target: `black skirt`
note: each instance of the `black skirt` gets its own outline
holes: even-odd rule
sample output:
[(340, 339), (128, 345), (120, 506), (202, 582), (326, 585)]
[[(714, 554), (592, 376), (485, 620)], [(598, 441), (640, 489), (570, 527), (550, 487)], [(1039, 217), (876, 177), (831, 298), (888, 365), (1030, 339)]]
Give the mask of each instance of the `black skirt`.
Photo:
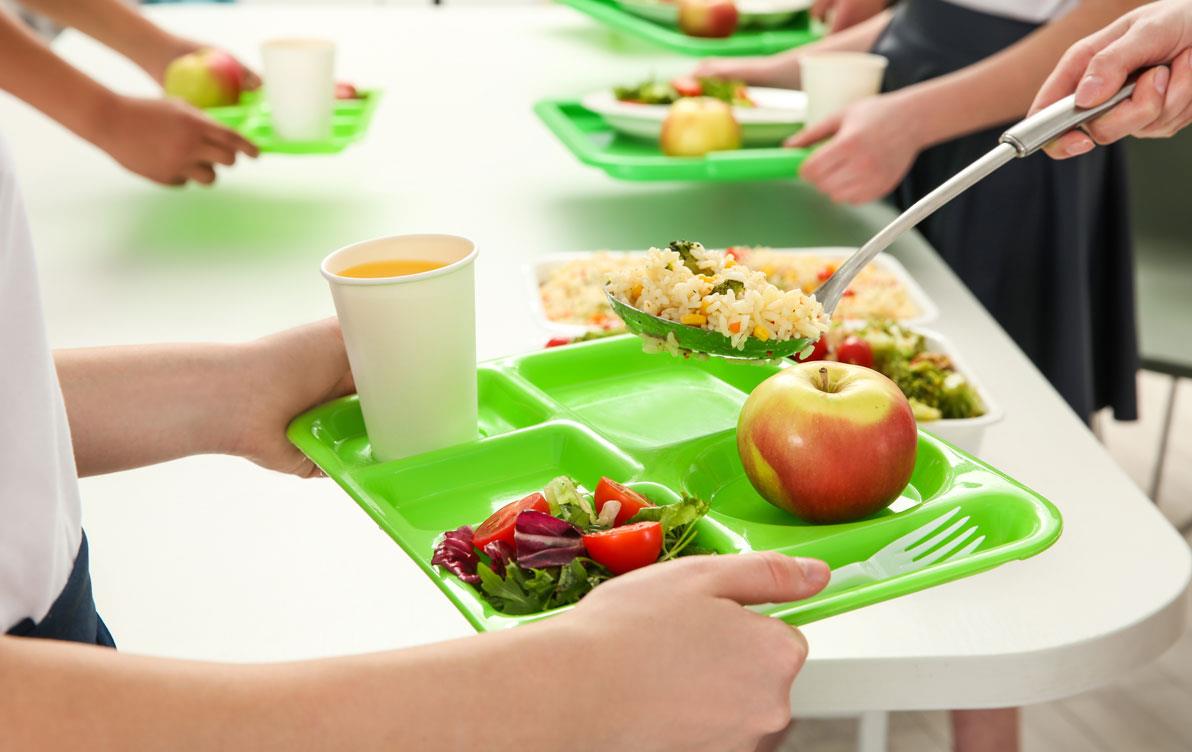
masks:
[[(957, 198), (919, 226), (921, 232), (1083, 420), (1096, 410), (1110, 405), (1119, 421), (1137, 418), (1135, 379), (1138, 366), (1132, 254), (1123, 148), (1116, 145), (1058, 163), (1041, 154), (1011, 162)], [(890, 59), (883, 90), (893, 90), (956, 71), (1000, 51), (1032, 32), (1038, 26), (961, 8), (939, 0), (907, 0), (900, 7), (872, 50)], [(901, 211), (995, 146), (1006, 126), (998, 126), (924, 150), (890, 199)], [(980, 347), (980, 342), (963, 342), (960, 349)]]

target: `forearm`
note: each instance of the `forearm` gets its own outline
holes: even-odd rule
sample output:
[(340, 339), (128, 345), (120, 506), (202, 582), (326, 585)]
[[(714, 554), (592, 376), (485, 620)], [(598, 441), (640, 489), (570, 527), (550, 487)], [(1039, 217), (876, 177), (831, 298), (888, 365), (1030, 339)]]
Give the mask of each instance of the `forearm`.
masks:
[(61, 59), (19, 21), (0, 8), (0, 88), (29, 104), (85, 139), (94, 142), (105, 112), (118, 99), (116, 95)]
[(1136, 0), (1086, 0), (1069, 13), (1035, 31), (1017, 43), (977, 63), (950, 74), (902, 89), (889, 95), (903, 100), (909, 111), (915, 113), (925, 147), (1018, 118), (1025, 115), (1037, 91), (1064, 52), (1076, 41), (1142, 3)]
[(227, 452), (243, 405), (238, 401), (246, 376), (241, 371), (241, 345), (181, 344), (67, 350), (55, 352), (55, 361), (66, 404), (78, 470), (82, 477), (147, 465), (194, 454)]
[(172, 59), (185, 52), (188, 43), (158, 27), (125, 0), (21, 0), (23, 6), (49, 17), (61, 24), (85, 33), (133, 61), (153, 76), (158, 77)]
[[(556, 624), (544, 624), (490, 635), (386, 653), (287, 664), (226, 665), (122, 655), (108, 649), (0, 636), (0, 727), (12, 748), (56, 752), (83, 748), (193, 752), (228, 749), (277, 750), (352, 750), (483, 749), (490, 750), (563, 749), (574, 745), (574, 719), (567, 713), (542, 713), (542, 699), (566, 697), (570, 707), (593, 707), (576, 696), (583, 686), (572, 674), (556, 670), (526, 671), (527, 666), (552, 667), (571, 656), (571, 643)], [(512, 690), (507, 678), (518, 677)]]

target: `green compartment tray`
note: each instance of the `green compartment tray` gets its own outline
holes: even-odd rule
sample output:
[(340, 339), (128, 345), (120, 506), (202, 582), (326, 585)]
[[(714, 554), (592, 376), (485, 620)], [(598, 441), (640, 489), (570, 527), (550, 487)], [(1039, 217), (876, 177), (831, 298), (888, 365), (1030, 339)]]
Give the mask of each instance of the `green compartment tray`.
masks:
[(741, 29), (728, 38), (712, 39), (688, 36), (676, 28), (634, 15), (621, 7), (613, 0), (558, 0), (563, 4), (570, 6), (610, 27), (673, 51), (692, 56), (733, 56), (766, 55), (779, 52), (814, 41), (820, 37), (820, 33), (811, 27), (810, 13), (800, 12), (789, 26), (771, 29)]
[(798, 169), (811, 150), (774, 147), (743, 148), (735, 150), (711, 153), (702, 157), (672, 157), (665, 155), (654, 141), (629, 137), (614, 130), (600, 115), (585, 108), (575, 100), (542, 100), (535, 104), (534, 111), (546, 125), (580, 162), (603, 170), (614, 178), (637, 181), (727, 181), (797, 179)]
[(336, 100), (333, 113), (332, 134), (328, 139), (311, 142), (286, 141), (278, 137), (273, 128), (268, 107), (260, 91), (244, 92), (238, 105), (206, 108), (206, 114), (225, 125), (238, 131), (265, 152), (293, 154), (330, 154), (340, 152), (366, 134), (381, 94), (380, 90), (361, 90), (357, 99)]
[(761, 549), (824, 559), (834, 568), (868, 559), (882, 547), (959, 506), (986, 538), (972, 555), (793, 603), (767, 606), (761, 610), (793, 624), (803, 624), (956, 579), (1041, 552), (1059, 537), (1062, 521), (1054, 505), (984, 463), (921, 431), (917, 461), (910, 484), (891, 508), (862, 521), (835, 525), (810, 525), (766, 503), (751, 487), (738, 456), (734, 426), (747, 393), (783, 366), (713, 359), (699, 361), (643, 353), (637, 337), (622, 336), (486, 362), (479, 367), (479, 428), (477, 441), (383, 464), (373, 461), (356, 396), (339, 399), (300, 415), (289, 427), (288, 438), (339, 484), (397, 542), (479, 631), (490, 631), (540, 619), (564, 609), (513, 617), (494, 610), (472, 587), (430, 563), (433, 544), (442, 531), (480, 522), (498, 507), (542, 488), (555, 476), (569, 475), (591, 490), (602, 474), (624, 481), (660, 504), (675, 502), (684, 492), (709, 500), (712, 510), (700, 524), (699, 541), (723, 555)]

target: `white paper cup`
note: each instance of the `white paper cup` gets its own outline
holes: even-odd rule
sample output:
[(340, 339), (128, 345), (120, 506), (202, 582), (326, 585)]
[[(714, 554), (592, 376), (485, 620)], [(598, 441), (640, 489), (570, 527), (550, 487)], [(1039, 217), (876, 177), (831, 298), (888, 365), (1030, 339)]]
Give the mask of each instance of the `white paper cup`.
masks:
[[(476, 439), (478, 435), (474, 262), (478, 253), (472, 241), (451, 235), (403, 235), (365, 241), (337, 250), (325, 258), (320, 269), (330, 284), (374, 457), (382, 461), (397, 459)], [(362, 263), (395, 259), (437, 261), (448, 265), (419, 274), (382, 278), (343, 277), (338, 273)]]
[(834, 114), (850, 104), (859, 100), (879, 93), (884, 73), (888, 62), (884, 56), (857, 52), (822, 52), (809, 54), (800, 58), (800, 75), (803, 89), (807, 96), (807, 123), (812, 124)]
[(278, 39), (264, 43), (262, 49), (265, 94), (270, 110), (274, 130), (280, 138), (288, 141), (307, 142), (325, 140), (331, 136), (334, 99), (334, 68), (335, 46), (331, 41), (315, 39)]

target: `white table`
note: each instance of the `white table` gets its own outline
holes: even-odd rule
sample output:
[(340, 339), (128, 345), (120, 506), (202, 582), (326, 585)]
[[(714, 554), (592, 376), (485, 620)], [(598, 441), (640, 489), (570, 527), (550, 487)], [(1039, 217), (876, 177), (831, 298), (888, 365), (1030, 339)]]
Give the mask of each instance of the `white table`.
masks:
[[(331, 302), (315, 266), (329, 249), (388, 232), (446, 231), (470, 236), (479, 242), (479, 340), (482, 359), (534, 348), (543, 342), (523, 299), (522, 265), (538, 254), (562, 250), (643, 247), (683, 236), (715, 244), (856, 245), (890, 216), (879, 206), (859, 211), (835, 207), (795, 182), (729, 185), (627, 185), (576, 163), (534, 118), (529, 107), (538, 96), (578, 94), (615, 82), (685, 70), (691, 62), (613, 36), (570, 9), (317, 9), (173, 7), (153, 11), (164, 24), (224, 45), (252, 62), (261, 37), (306, 32), (339, 40), (341, 77), (387, 90), (368, 140), (335, 158), (267, 157), (227, 173), (215, 189), (165, 190), (123, 173), (103, 155), (11, 100), (0, 101), (0, 122), (17, 156), (37, 240), (51, 338), (56, 346), (152, 341), (247, 338), (332, 313)], [(791, 698), (797, 713), (812, 715), (874, 710), (1004, 706), (1048, 700), (1084, 691), (1160, 654), (1182, 632), (1191, 561), (1186, 545), (920, 238), (907, 238), (895, 252), (938, 303), (943, 315), (933, 326), (954, 341), (1009, 414), (985, 439), (984, 458), (1055, 501), (1067, 521), (1062, 540), (1036, 559), (808, 626), (812, 654)], [(298, 481), (229, 458), (201, 457), (82, 482), (98, 603), (123, 649), (134, 652), (237, 661), (290, 659), (400, 647), (470, 634), (467, 623), (390, 540), (330, 481)], [(152, 91), (138, 71), (76, 34), (60, 39), (60, 52), (104, 81), (127, 91)]]

